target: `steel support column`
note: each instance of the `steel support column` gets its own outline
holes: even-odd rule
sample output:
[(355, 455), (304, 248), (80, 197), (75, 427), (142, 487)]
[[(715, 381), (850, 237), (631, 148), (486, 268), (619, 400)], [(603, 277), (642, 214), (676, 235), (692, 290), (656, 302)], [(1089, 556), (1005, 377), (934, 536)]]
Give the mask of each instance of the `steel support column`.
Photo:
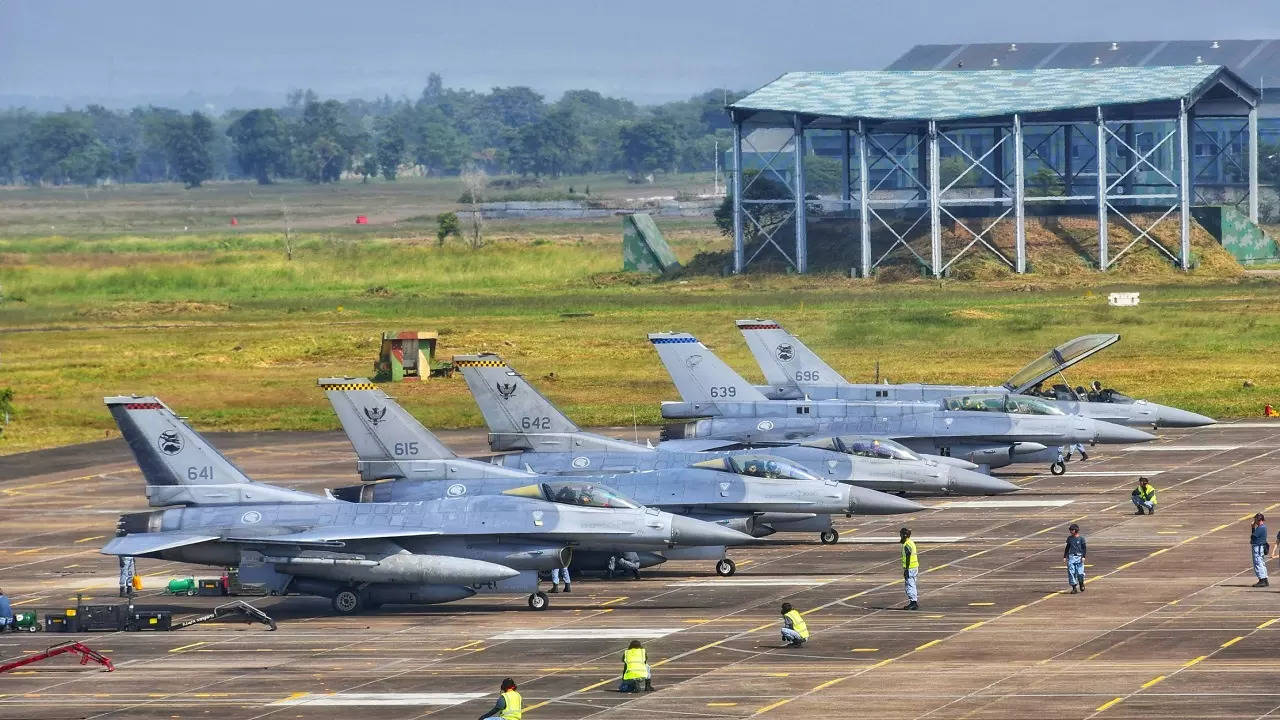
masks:
[(846, 128), (841, 130), (841, 198), (846, 210), (851, 210), (851, 183), (850, 179), (851, 163), (851, 131)]
[(1026, 248), (1024, 200), (1025, 194), (1024, 149), (1023, 129), (1020, 116), (1016, 113), (1013, 117), (1014, 145), (1014, 196), (1016, 263), (1015, 271), (1020, 274), (1026, 272)]
[(867, 131), (862, 121), (859, 121), (857, 136), (858, 140), (859, 174), (859, 189), (860, 211), (859, 215), (861, 247), (860, 264), (862, 278), (869, 278), (871, 271), (871, 231), (870, 216), (869, 165), (867, 157)]
[(804, 158), (805, 154), (804, 141), (804, 128), (802, 118), (797, 114), (793, 118), (795, 162), (794, 168), (795, 204), (795, 239), (796, 243), (795, 262), (797, 272), (803, 274), (807, 272), (807, 225), (805, 194)]
[[(1006, 176), (1004, 154), (1004, 150), (1001, 144), (1003, 130), (1000, 128), (992, 128), (992, 142), (994, 150), (992, 154), (992, 166), (991, 173), (1002, 181)], [(1003, 188), (998, 181), (993, 184), (993, 197), (999, 198), (1003, 196)]]
[(932, 271), (935, 277), (940, 277), (942, 272), (942, 255), (940, 209), (940, 187), (939, 182), (940, 154), (937, 121), (930, 120), (928, 127), (927, 149), (928, 169), (928, 198), (930, 221), (931, 251)]
[(742, 193), (742, 122), (735, 119), (733, 126), (732, 148), (733, 166), (732, 188), (733, 204), (733, 240), (734, 244), (733, 261), (733, 273), (740, 274), (744, 271), (745, 263)]
[(1095, 148), (1096, 156), (1098, 233), (1099, 245), (1099, 270), (1106, 270), (1109, 264), (1108, 251), (1107, 177), (1106, 129), (1102, 109), (1099, 105), (1097, 109), (1096, 130), (1097, 139)]
[(1188, 270), (1190, 261), (1190, 161), (1189, 152), (1190, 144), (1188, 136), (1188, 111), (1185, 98), (1180, 103), (1178, 118), (1179, 166), (1179, 189), (1180, 251), (1179, 263), (1182, 270)]
[(1258, 110), (1256, 105), (1250, 108), (1248, 115), (1248, 189), (1249, 197), (1248, 212), (1250, 220), (1256, 224), (1259, 216), (1259, 197), (1258, 174), (1259, 165), (1258, 154)]
[(1063, 157), (1064, 179), (1064, 196), (1074, 196), (1073, 182), (1074, 176), (1073, 143), (1074, 125), (1070, 124), (1062, 125), (1063, 133), (1063, 145), (1064, 153)]

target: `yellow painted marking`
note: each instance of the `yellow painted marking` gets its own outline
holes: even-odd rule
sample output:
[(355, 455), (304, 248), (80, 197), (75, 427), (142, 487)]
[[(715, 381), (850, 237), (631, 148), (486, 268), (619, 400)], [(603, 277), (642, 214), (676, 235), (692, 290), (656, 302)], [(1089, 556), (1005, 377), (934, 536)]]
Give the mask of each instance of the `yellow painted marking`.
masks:
[(986, 623), (986, 621), (979, 621), (965, 627), (960, 631), (962, 632), (971, 630), (980, 627)]
[(1001, 615), (1004, 616), (1016, 613), (1027, 607), (1027, 605), (1023, 604), (1002, 613)]
[(769, 676), (776, 677), (787, 677), (791, 674), (789, 673), (768, 673)]
[(1208, 657), (1203, 655), (1198, 657), (1183, 664), (1182, 668), (1187, 668), (1199, 663)]
[(1223, 529), (1227, 528), (1230, 524), (1224, 524), (1217, 526), (1208, 532), (1216, 532)]
[(758, 710), (756, 714), (762, 714), (781, 706), (791, 702), (792, 699), (787, 698), (765, 706)]
[(752, 559), (747, 559), (737, 563), (737, 565), (740, 567), (751, 563), (755, 561)]
[(1157, 556), (1166, 552), (1170, 549), (1168, 548), (1162, 548), (1162, 549), (1155, 551), (1151, 553), (1147, 556), (1148, 558)]
[(1226, 648), (1231, 646), (1243, 639), (1243, 636), (1238, 636), (1224, 643), (1219, 647)]
[(1178, 531), (1170, 530), (1168, 531), (1157, 531), (1157, 534), (1178, 534)]
[(852, 652), (874, 652), (878, 651), (878, 648), (852, 648)]
[(1117, 697), (1113, 699), (1096, 708), (1095, 712), (1100, 712), (1104, 711), (1113, 706), (1123, 701), (1123, 698)]
[(870, 666), (869, 669), (873, 669), (878, 668), (893, 662), (893, 658), (889, 658), (881, 661)]
[(1257, 626), (1257, 629), (1262, 629), (1267, 627), (1275, 623), (1280, 620), (1280, 618), (1274, 618), (1264, 622)]
[(601, 603), (601, 606), (606, 606), (617, 603), (627, 600), (630, 596), (621, 596), (611, 600)]
[(816, 692), (839, 683), (847, 679), (842, 677), (841, 678), (837, 678), (827, 681), (816, 686), (812, 690), (812, 692)]
[(949, 566), (952, 563), (944, 563), (944, 564), (932, 567), (925, 570), (926, 573), (942, 569)]
[(694, 619), (685, 619), (684, 622), (688, 623), (701, 624), (708, 623), (712, 621), (709, 619), (696, 618)]
[(733, 702), (709, 702), (705, 704), (709, 707), (730, 707), (735, 706), (739, 703)]
[(46, 549), (50, 546), (40, 546), (42, 547), (31, 548), (26, 550), (20, 551), (13, 553), (15, 555), (22, 555), (29, 554), (41, 551)]
[(1136, 564), (1136, 561), (1132, 561), (1123, 564), (1117, 567), (1116, 570), (1117, 571), (1123, 570)]
[(972, 602), (967, 604), (970, 606), (993, 606), (995, 602)]
[(1044, 599), (1048, 599), (1053, 597), (1056, 595), (1061, 594), (1061, 591), (1054, 591), (1049, 593), (1048, 593), (1041, 598)]
[(465, 649), (479, 644), (483, 642), (483, 640), (476, 640), (460, 646), (449, 648), (443, 649), (446, 651), (457, 651)]
[(176, 653), (203, 645), (208, 644), (207, 641), (202, 641), (174, 648), (168, 651), (170, 653)]
[(104, 538), (104, 535), (98, 535), (96, 536), (92, 536), (79, 539), (73, 542), (76, 544)]
[(916, 652), (922, 650), (942, 642), (942, 639), (935, 639), (924, 644), (920, 645), (915, 648)]
[(1161, 675), (1143, 684), (1140, 688), (1144, 689), (1148, 688), (1160, 682), (1166, 678), (1166, 675)]

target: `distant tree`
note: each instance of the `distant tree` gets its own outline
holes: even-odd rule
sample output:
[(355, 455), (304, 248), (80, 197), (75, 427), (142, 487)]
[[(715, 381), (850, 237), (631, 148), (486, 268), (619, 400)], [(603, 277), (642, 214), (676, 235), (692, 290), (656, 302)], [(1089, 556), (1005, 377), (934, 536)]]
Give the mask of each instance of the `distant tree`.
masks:
[(805, 164), (805, 185), (806, 195), (825, 195), (838, 194), (843, 188), (840, 177), (841, 169), (841, 161), (834, 158), (818, 155), (808, 155), (804, 158)]
[(406, 146), (405, 140), (398, 130), (392, 128), (383, 134), (378, 143), (376, 157), (377, 163), (381, 170), (382, 176), (387, 180), (395, 180), (397, 172), (405, 154)]
[(198, 112), (193, 112), (188, 116), (171, 111), (153, 114), (147, 120), (146, 132), (148, 143), (162, 152), (168, 171), (188, 188), (197, 187), (212, 176), (213, 164), (210, 148), (214, 136), (212, 123), (206, 116)]
[(270, 184), (272, 174), (279, 176), (287, 173), (289, 153), (289, 135), (286, 123), (274, 109), (254, 109), (242, 115), (227, 128), (226, 135), (232, 140), (235, 157), (242, 171), (255, 178), (260, 185)]
[(480, 249), (484, 245), (483, 230), (483, 219), (480, 209), (476, 207), (477, 203), (483, 202), (483, 192), (488, 183), (487, 175), (481, 168), (469, 168), (463, 172), (461, 177), (464, 187), (464, 196), (468, 198), (472, 208), (469, 212), (469, 221), (463, 235), (472, 250)]
[(417, 128), (417, 140), (411, 150), (414, 161), (428, 172), (443, 173), (458, 173), (468, 156), (468, 148), (466, 140), (463, 135), (446, 121), (442, 115), (436, 113), (423, 120)]
[[(794, 201), (785, 199), (792, 195), (792, 191), (770, 172), (761, 173), (757, 170), (745, 170), (743, 174), (742, 184), (744, 188), (743, 196), (744, 200), (781, 200), (780, 202), (754, 203), (745, 208), (765, 232), (773, 233), (775, 228), (788, 221), (795, 208)], [(721, 233), (727, 236), (733, 236), (733, 195), (727, 195), (720, 205), (714, 212), (714, 220)], [(753, 222), (745, 221), (744, 232), (749, 237), (754, 236), (759, 230)]]
[(0, 433), (3, 433), (4, 427), (8, 425), (15, 410), (13, 403), (14, 391), (11, 387), (0, 389)]
[(368, 153), (356, 167), (357, 172), (362, 176), (362, 183), (367, 183), (370, 178), (377, 176), (379, 168), (379, 162), (377, 156)]
[(1028, 178), (1028, 185), (1036, 195), (1044, 197), (1051, 196), (1064, 196), (1064, 184), (1059, 174), (1049, 167), (1041, 167)]
[(301, 176), (312, 182), (337, 182), (348, 165), (351, 155), (360, 139), (357, 134), (349, 132), (344, 128), (342, 118), (343, 108), (341, 103), (331, 100), (322, 102), (312, 99), (306, 102), (299, 120), (295, 125), (293, 131), (294, 138), (293, 161)]
[(23, 173), (30, 182), (50, 182), (60, 185), (69, 182), (90, 184), (108, 176), (111, 168), (109, 153), (105, 145), (94, 136), (89, 118), (79, 113), (67, 112), (40, 117), (30, 127), (26, 135), (23, 150)]
[(653, 118), (640, 121), (622, 129), (620, 135), (622, 151), (629, 168), (634, 172), (646, 172), (657, 170), (675, 171), (680, 149), (684, 140), (677, 126), (669, 120), (660, 118)]
[(959, 154), (943, 158), (939, 162), (939, 188), (944, 188), (960, 179), (954, 187), (966, 187), (971, 186), (979, 179), (978, 175), (981, 171), (969, 168), (970, 162)]
[(456, 213), (452, 212), (446, 212), (437, 216), (437, 229), (436, 233), (438, 246), (442, 247), (446, 239), (451, 236), (456, 237), (461, 237), (461, 227), (459, 219)]
[(569, 109), (557, 109), (539, 120), (520, 129), (517, 141), (512, 149), (511, 161), (515, 169), (522, 174), (558, 176), (584, 165), (583, 146), (581, 127), (574, 112)]

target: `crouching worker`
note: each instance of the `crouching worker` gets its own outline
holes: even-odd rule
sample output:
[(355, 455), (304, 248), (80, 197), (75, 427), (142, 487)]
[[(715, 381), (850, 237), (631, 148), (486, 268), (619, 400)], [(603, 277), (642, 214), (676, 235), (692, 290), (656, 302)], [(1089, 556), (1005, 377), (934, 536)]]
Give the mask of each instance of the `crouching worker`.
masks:
[(1154, 515), (1155, 506), (1157, 502), (1156, 495), (1156, 488), (1149, 483), (1148, 479), (1144, 477), (1140, 477), (1138, 487), (1133, 490), (1131, 494), (1131, 500), (1135, 506), (1136, 510), (1135, 515), (1145, 515), (1144, 514)]
[(513, 679), (509, 677), (503, 679), (500, 686), (500, 695), (493, 708), (481, 716), (480, 720), (522, 720), (522, 697), (517, 691), (517, 686)]
[(618, 691), (627, 693), (640, 692), (642, 685), (645, 692), (652, 691), (650, 666), (647, 661), (647, 654), (641, 642), (634, 639), (629, 645), (628, 649), (624, 651), (622, 679)]
[(782, 639), (790, 647), (800, 647), (809, 639), (810, 635), (805, 622), (800, 613), (794, 609), (790, 603), (782, 603), (781, 611), (783, 626), (781, 630)]

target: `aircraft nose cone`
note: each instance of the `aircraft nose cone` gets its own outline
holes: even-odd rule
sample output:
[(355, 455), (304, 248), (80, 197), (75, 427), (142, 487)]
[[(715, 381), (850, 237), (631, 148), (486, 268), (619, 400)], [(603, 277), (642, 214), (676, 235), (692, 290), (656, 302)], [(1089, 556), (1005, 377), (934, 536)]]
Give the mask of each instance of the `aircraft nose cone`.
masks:
[(950, 468), (948, 475), (948, 488), (953, 494), (967, 496), (998, 495), (1018, 491), (1020, 487), (1006, 480), (979, 472), (957, 468)]
[(1216, 424), (1216, 420), (1212, 418), (1192, 412), (1167, 406), (1159, 405), (1156, 409), (1156, 427), (1170, 427), (1174, 428), (1185, 427), (1198, 427)]
[(739, 545), (752, 542), (754, 538), (748, 534), (712, 523), (681, 515), (672, 515), (670, 541), (672, 545), (691, 546), (708, 546)]
[(864, 515), (886, 515), (916, 512), (925, 509), (924, 505), (914, 501), (884, 492), (853, 486), (846, 486), (849, 491), (850, 502), (848, 508), (849, 513)]
[(1102, 421), (1095, 421), (1095, 442), (1105, 444), (1121, 444), (1145, 442), (1154, 440), (1156, 436), (1139, 429)]

